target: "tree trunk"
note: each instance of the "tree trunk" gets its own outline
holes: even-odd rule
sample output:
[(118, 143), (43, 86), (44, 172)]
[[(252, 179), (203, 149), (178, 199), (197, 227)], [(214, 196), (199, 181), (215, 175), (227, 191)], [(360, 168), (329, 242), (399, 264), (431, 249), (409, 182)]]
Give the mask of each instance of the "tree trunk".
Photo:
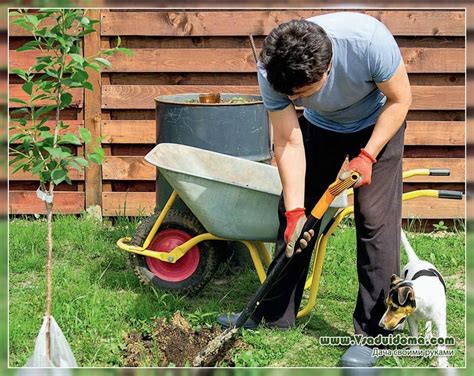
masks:
[[(51, 330), (50, 332), (51, 324), (52, 296), (52, 250), (53, 246), (52, 235), (52, 222), (53, 206), (53, 202), (50, 203), (46, 202), (47, 216), (47, 242), (48, 252), (46, 270), (46, 312), (45, 314), (47, 322), (46, 323), (46, 346), (48, 359), (52, 360), (51, 359)], [(50, 181), (49, 188), (49, 195), (53, 196), (54, 184)]]

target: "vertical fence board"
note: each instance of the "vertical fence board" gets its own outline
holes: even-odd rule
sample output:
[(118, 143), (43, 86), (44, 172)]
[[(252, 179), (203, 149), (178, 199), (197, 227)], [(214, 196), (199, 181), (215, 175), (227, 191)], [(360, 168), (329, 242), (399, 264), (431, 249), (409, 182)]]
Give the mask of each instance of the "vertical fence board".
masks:
[[(101, 92), (102, 88), (101, 81), (101, 73), (92, 69), (88, 69), (89, 78), (94, 90), (84, 90), (84, 118), (85, 126), (91, 133), (93, 142), (85, 146), (85, 153), (87, 154), (93, 151), (96, 146), (100, 145), (95, 141), (101, 136), (100, 126), (101, 104)], [(85, 204), (86, 208), (93, 205), (98, 205), (102, 206), (102, 177), (101, 166), (91, 163), (85, 174), (85, 189), (86, 193), (85, 200)], [(100, 42), (101, 28), (100, 23), (96, 23), (96, 32), (88, 34), (84, 36), (84, 56), (90, 56), (96, 54), (101, 48)], [(90, 19), (100, 19), (100, 10), (96, 9), (91, 9), (89, 15)]]

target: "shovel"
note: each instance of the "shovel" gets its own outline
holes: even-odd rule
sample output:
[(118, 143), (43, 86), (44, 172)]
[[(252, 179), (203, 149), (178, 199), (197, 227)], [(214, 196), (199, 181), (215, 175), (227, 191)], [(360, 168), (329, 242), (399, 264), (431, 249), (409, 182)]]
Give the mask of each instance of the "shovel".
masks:
[[(269, 273), (263, 283), (237, 319), (235, 326), (230, 327), (209, 342), (207, 346), (200, 351), (193, 361), (193, 367), (207, 366), (211, 362), (213, 357), (238, 330), (249, 319), (260, 303), (265, 297), (275, 282), (294, 256), (289, 257), (285, 256), (280, 258)], [(352, 186), (359, 180), (360, 176), (357, 172), (343, 173), (344, 179), (339, 177), (331, 184), (311, 211), (295, 244), (296, 246), (303, 238), (303, 234), (312, 229), (316, 235), (318, 234), (323, 216), (336, 196)], [(313, 236), (306, 248), (313, 249), (317, 236)]]

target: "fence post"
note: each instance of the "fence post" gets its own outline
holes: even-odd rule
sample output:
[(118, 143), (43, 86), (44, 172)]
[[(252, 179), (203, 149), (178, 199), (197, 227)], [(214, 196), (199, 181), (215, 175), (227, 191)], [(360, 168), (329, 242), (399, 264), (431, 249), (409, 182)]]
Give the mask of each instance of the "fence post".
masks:
[[(91, 153), (97, 145), (95, 142), (101, 135), (100, 117), (101, 113), (101, 73), (91, 69), (86, 69), (89, 76), (89, 80), (93, 87), (93, 91), (84, 89), (84, 122), (85, 126), (91, 133), (93, 142), (85, 146), (85, 153)], [(101, 166), (92, 163), (85, 173), (85, 185), (86, 199), (85, 203), (86, 209), (92, 206), (99, 205), (102, 209), (102, 171)], [(84, 36), (84, 56), (90, 56), (95, 54), (101, 49), (101, 23), (95, 24), (96, 32), (88, 34)], [(88, 15), (90, 19), (100, 20), (100, 9), (88, 9)]]

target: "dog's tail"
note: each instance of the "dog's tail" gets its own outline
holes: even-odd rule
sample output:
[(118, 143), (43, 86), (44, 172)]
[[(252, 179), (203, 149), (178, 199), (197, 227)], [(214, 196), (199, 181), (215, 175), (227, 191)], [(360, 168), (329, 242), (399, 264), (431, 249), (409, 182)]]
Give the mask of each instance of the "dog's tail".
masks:
[(401, 232), (401, 241), (406, 252), (408, 258), (408, 262), (414, 261), (419, 259), (409, 242), (403, 230)]

